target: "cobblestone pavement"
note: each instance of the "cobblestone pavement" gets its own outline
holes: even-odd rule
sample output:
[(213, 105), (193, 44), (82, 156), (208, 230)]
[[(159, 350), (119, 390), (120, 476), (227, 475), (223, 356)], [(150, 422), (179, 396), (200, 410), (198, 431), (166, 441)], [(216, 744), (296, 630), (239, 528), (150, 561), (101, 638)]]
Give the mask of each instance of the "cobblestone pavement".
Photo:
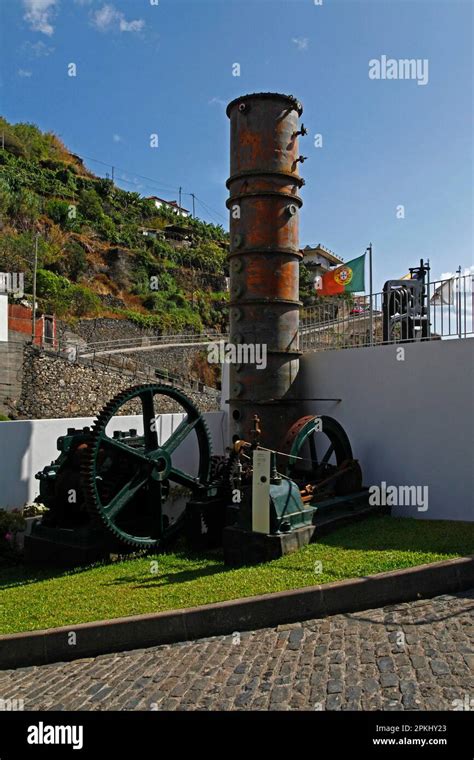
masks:
[(63, 663), (0, 672), (0, 699), (23, 698), (25, 710), (45, 709), (50, 710), (309, 710), (402, 710), (463, 709), (474, 709), (474, 590), (456, 595), (446, 595), (427, 600), (249, 632), (84, 659)]

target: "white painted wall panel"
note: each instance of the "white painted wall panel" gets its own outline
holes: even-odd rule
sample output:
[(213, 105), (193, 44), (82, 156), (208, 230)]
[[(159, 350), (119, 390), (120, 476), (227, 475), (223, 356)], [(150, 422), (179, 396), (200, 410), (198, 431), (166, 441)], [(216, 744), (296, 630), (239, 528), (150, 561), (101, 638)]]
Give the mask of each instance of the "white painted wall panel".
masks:
[(369, 486), (384, 482), (394, 485), (429, 485), (429, 508), (424, 513), (410, 507), (396, 507), (393, 514), (425, 519), (446, 519), (474, 521), (474, 339), (436, 341), (404, 345), (405, 361), (397, 361), (397, 346), (393, 345), (308, 353), (301, 358), (302, 397), (334, 397), (342, 399), (341, 403), (327, 402), (308, 402), (302, 409), (302, 413), (324, 413), (334, 417), (344, 426), (352, 444), (354, 456), (361, 462), (365, 484)]
[[(0, 422), (0, 508), (12, 508), (22, 506), (27, 502), (32, 501), (39, 492), (39, 484), (34, 475), (59, 456), (56, 447), (57, 438), (66, 433), (68, 427), (80, 428), (92, 424), (94, 418), (73, 418), (24, 421)], [(223, 412), (213, 412), (204, 414), (212, 436), (214, 454), (224, 454), (226, 435), (226, 418)], [(195, 435), (191, 435), (176, 452), (174, 461), (177, 466), (193, 473), (197, 463), (197, 451), (194, 445)], [(182, 418), (183, 414), (165, 414), (159, 418), (157, 429), (160, 442), (164, 442), (178, 425)], [(141, 416), (123, 416), (113, 420), (108, 430), (125, 430), (136, 428), (139, 434), (143, 432)]]
[(8, 294), (0, 294), (0, 342), (8, 342)]

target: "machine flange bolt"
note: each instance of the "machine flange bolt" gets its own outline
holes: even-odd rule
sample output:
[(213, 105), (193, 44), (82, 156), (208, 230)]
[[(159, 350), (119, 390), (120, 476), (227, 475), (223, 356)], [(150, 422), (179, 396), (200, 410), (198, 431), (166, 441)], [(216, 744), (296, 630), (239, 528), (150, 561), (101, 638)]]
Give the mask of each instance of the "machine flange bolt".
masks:
[(232, 388), (233, 395), (238, 396), (240, 396), (241, 395), (243, 391), (243, 384), (238, 382), (234, 384)]
[(296, 131), (293, 133), (293, 137), (297, 137), (299, 135), (304, 136), (308, 134), (308, 131), (302, 122), (300, 130)]

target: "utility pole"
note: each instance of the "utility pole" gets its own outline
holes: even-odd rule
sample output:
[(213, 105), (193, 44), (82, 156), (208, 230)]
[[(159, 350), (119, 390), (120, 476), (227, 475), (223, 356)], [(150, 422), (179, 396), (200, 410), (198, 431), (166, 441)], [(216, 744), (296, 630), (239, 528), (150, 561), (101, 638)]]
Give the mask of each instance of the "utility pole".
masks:
[(111, 169), (112, 169), (111, 178), (112, 182), (114, 182), (114, 166), (112, 166)]
[(195, 217), (195, 197), (194, 193), (191, 193), (191, 195), (193, 203), (193, 208), (192, 215), (194, 219)]
[(182, 192), (182, 188), (180, 185), (179, 190), (179, 215), (181, 215), (181, 202)]
[(32, 327), (32, 344), (34, 345), (35, 340), (36, 320), (36, 288), (37, 272), (38, 250), (38, 243), (39, 233), (36, 233), (35, 242), (35, 255), (34, 260), (33, 283), (33, 304)]

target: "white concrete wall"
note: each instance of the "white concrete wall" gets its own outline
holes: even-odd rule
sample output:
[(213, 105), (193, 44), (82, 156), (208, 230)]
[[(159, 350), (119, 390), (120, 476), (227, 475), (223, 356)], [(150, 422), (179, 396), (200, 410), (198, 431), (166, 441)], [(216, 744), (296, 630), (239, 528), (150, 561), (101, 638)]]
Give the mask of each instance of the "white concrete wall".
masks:
[(429, 489), (428, 511), (422, 512), (413, 507), (396, 507), (393, 514), (428, 519), (474, 520), (474, 339), (464, 339), (404, 344), (405, 360), (396, 360), (400, 346), (391, 345), (304, 354), (301, 360), (301, 397), (322, 397), (341, 398), (343, 402), (307, 402), (301, 412), (327, 414), (334, 417), (344, 426), (352, 444), (354, 456), (361, 462), (365, 485), (379, 484), (383, 481), (390, 485), (427, 485)]
[[(9, 508), (20, 507), (35, 498), (39, 491), (39, 481), (35, 479), (35, 474), (58, 457), (56, 442), (58, 437), (65, 434), (68, 427), (80, 428), (92, 424), (94, 418), (74, 418), (70, 419), (51, 419), (24, 421), (0, 422), (0, 508)], [(221, 411), (203, 414), (211, 431), (214, 454), (224, 454), (227, 438), (226, 427), (226, 417)], [(194, 444), (195, 435), (191, 434), (176, 451), (173, 460), (178, 467), (183, 467), (189, 474), (194, 474), (197, 460), (197, 448)], [(157, 427), (159, 442), (164, 442), (177, 427), (183, 416), (182, 414), (167, 414), (160, 417)], [(124, 416), (114, 419), (106, 431), (136, 429), (140, 435), (143, 431), (142, 416)]]
[[(423, 519), (448, 519), (474, 521), (474, 338), (403, 345), (405, 360), (397, 361), (397, 353), (402, 346), (391, 345), (304, 354), (301, 360), (301, 397), (341, 397), (341, 402), (307, 402), (301, 406), (300, 413), (321, 413), (333, 416), (345, 427), (352, 444), (354, 455), (361, 462), (365, 484), (412, 485), (429, 486), (428, 511), (422, 512), (413, 507), (397, 507), (393, 513)], [(56, 440), (69, 427), (80, 427), (91, 424), (92, 418), (0, 422), (0, 507), (13, 508), (33, 499), (38, 492), (38, 482), (34, 478), (34, 474), (57, 457)], [(207, 413), (205, 417), (211, 429), (214, 453), (223, 454), (227, 443), (227, 405), (223, 403), (224, 412)], [(175, 462), (179, 466), (192, 467), (196, 461), (191, 437), (179, 453), (184, 459)], [(161, 441), (179, 424), (180, 415), (162, 415)], [(115, 422), (114, 429), (140, 428), (140, 417), (124, 417)], [(228, 366), (224, 366), (222, 402), (228, 398)]]
[(8, 294), (0, 294), (0, 342), (8, 342)]

